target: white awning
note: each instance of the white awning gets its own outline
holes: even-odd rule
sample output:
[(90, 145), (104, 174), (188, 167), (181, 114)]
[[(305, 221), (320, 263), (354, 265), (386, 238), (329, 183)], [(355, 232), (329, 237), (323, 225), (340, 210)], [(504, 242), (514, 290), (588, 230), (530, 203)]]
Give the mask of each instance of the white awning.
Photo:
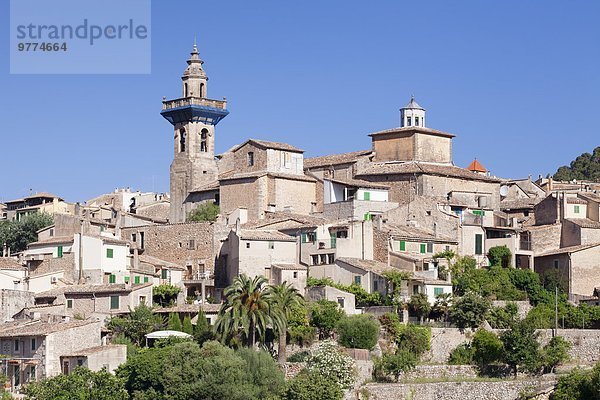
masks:
[(151, 339), (161, 339), (171, 337), (192, 338), (192, 335), (183, 332), (171, 330), (164, 330), (162, 331), (158, 331), (150, 333), (145, 335), (146, 338)]

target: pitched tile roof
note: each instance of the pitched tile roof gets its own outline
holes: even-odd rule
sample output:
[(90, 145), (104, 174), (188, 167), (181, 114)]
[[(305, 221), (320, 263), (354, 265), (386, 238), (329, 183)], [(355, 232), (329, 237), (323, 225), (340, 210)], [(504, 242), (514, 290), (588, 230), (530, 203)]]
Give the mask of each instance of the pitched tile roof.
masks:
[(394, 238), (403, 238), (415, 241), (423, 240), (428, 241), (448, 242), (455, 243), (458, 241), (454, 238), (453, 238), (438, 234), (437, 236), (431, 231), (420, 228), (409, 226), (394, 224), (386, 224), (382, 226), (382, 230), (386, 232)]
[(390, 189), (391, 186), (378, 183), (370, 182), (365, 180), (357, 179), (343, 179), (325, 178), (322, 180), (327, 180), (332, 182), (354, 187), (362, 188), (383, 189)]
[(301, 153), (305, 151), (286, 143), (254, 139), (250, 139), (230, 150), (235, 152), (248, 143), (252, 143), (257, 146), (267, 149), (267, 148), (286, 151), (297, 152)]
[(78, 350), (74, 352), (65, 355), (61, 355), (61, 357), (73, 357), (86, 356), (97, 353), (102, 352), (106, 350), (121, 348), (125, 348), (126, 350), (127, 345), (113, 344), (105, 345), (97, 346), (85, 349)]
[(562, 248), (550, 251), (537, 255), (534, 256), (536, 257), (541, 257), (554, 255), (572, 253), (580, 251), (589, 249), (595, 247), (600, 246), (600, 243), (595, 243), (591, 244), (588, 244), (572, 246)]
[(139, 261), (145, 263), (149, 264), (156, 267), (166, 267), (172, 269), (186, 270), (186, 268), (178, 264), (168, 261), (163, 260), (157, 257), (152, 256), (143, 254), (144, 255), (139, 255)]
[(353, 163), (359, 158), (371, 154), (373, 150), (362, 150), (360, 151), (350, 152), (346, 153), (330, 155), (321, 156), (309, 158), (304, 159), (304, 168), (309, 169), (328, 166), (336, 165)]
[(267, 176), (277, 178), (293, 180), (312, 182), (317, 182), (314, 178), (303, 175), (276, 173), (270, 172), (263, 170), (264, 171), (244, 172), (235, 172), (233, 173), (229, 172), (219, 175), (219, 181), (222, 182), (243, 179), (259, 178), (260, 177)]
[[(283, 212), (266, 212), (264, 219), (250, 221), (242, 226), (246, 229), (255, 229), (264, 228), (276, 224), (278, 225), (289, 220), (291, 227), (295, 228), (300, 226), (307, 227), (314, 227), (326, 224), (331, 221), (325, 218), (319, 216), (307, 215)], [(277, 230), (286, 229), (278, 226)]]
[(199, 312), (200, 308), (204, 313), (215, 313), (219, 311), (221, 304), (216, 304), (207, 303), (203, 304), (183, 304), (177, 305), (170, 307), (162, 307), (154, 308), (152, 312), (159, 313), (164, 313), (179, 312), (190, 313)]
[(80, 294), (103, 293), (126, 293), (147, 287), (152, 286), (152, 283), (148, 282), (149, 283), (126, 285), (128, 284), (111, 284), (89, 285), (69, 285), (34, 294), (34, 298), (55, 298), (60, 295), (65, 294)]
[(487, 171), (487, 169), (475, 158), (469, 165), (466, 169), (470, 171), (477, 172), (481, 172), (486, 173)]
[(16, 259), (9, 257), (0, 257), (0, 269), (7, 270), (24, 270), (27, 268), (26, 267), (19, 263)]
[(534, 206), (542, 200), (542, 198), (535, 197), (531, 198), (512, 199), (512, 200), (507, 199), (500, 201), (500, 209), (503, 210), (527, 209), (533, 209)]
[(75, 321), (55, 323), (44, 322), (38, 321), (8, 323), (0, 324), (0, 337), (14, 337), (31, 336), (46, 335), (52, 333), (80, 327), (94, 323), (98, 323), (98, 321), (91, 320)]
[(299, 264), (280, 263), (276, 263), (271, 266), (282, 270), (302, 270), (306, 271), (308, 268), (307, 266)]
[(71, 236), (58, 236), (56, 237), (52, 237), (46, 240), (33, 242), (28, 244), (28, 247), (44, 246), (46, 245), (62, 243), (73, 243), (75, 237)]
[(254, 230), (242, 229), (239, 235), (240, 239), (245, 240), (261, 240), (278, 241), (282, 241), (295, 242), (296, 238), (285, 234), (276, 230)]
[(444, 177), (450, 177), (471, 180), (477, 180), (495, 183), (501, 183), (500, 179), (472, 172), (462, 168), (450, 165), (441, 165), (412, 161), (410, 162), (376, 163), (370, 163), (361, 170), (357, 171), (357, 176), (383, 175), (394, 174), (417, 174), (436, 175)]
[(357, 258), (341, 257), (336, 258), (336, 264), (340, 263), (344, 263), (363, 270), (380, 274), (386, 271), (391, 270), (397, 270), (397, 268), (389, 266), (386, 264), (378, 261), (372, 260), (365, 260)]
[(592, 220), (588, 218), (571, 218), (567, 220), (582, 228), (600, 229), (600, 222)]

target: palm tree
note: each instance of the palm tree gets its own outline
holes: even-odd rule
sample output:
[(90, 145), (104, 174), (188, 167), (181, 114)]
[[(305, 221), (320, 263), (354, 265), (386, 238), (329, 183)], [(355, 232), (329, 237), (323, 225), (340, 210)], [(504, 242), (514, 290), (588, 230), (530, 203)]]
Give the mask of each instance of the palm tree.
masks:
[(239, 336), (248, 347), (254, 347), (257, 341), (257, 333), (259, 339), (263, 339), (268, 326), (274, 323), (271, 315), (270, 288), (267, 284), (267, 279), (261, 275), (251, 279), (245, 275), (240, 275), (234, 279), (233, 283), (224, 290), (225, 302), (221, 306), (215, 326), (215, 330), (223, 342), (232, 337)]
[(274, 325), (278, 332), (279, 337), (278, 346), (278, 362), (281, 364), (285, 363), (286, 359), (286, 348), (287, 326), (287, 322), (295, 308), (304, 305), (304, 297), (290, 284), (285, 282), (280, 285), (274, 286), (272, 288), (272, 313)]

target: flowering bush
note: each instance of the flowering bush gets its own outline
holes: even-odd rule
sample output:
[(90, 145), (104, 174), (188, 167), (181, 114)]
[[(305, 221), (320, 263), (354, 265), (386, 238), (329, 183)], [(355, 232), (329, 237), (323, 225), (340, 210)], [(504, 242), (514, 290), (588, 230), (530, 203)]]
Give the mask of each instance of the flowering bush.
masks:
[(355, 364), (352, 358), (340, 352), (334, 341), (324, 341), (318, 345), (311, 355), (307, 362), (307, 368), (309, 372), (318, 374), (339, 384), (341, 388), (346, 389), (350, 388), (354, 384), (355, 370)]

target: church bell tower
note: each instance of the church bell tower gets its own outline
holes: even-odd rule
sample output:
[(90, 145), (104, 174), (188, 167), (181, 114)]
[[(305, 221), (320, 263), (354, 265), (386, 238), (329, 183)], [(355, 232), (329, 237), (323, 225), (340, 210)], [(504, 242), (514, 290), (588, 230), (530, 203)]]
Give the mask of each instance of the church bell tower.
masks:
[(173, 140), (174, 157), (170, 169), (170, 191), (171, 201), (169, 222), (173, 223), (185, 221), (187, 214), (191, 209), (189, 194), (207, 184), (215, 181), (218, 177), (218, 170), (214, 155), (214, 147), (215, 125), (229, 113), (226, 108), (226, 100), (212, 100), (207, 97), (207, 86), (208, 78), (203, 68), (204, 61), (200, 59), (197, 47), (194, 43), (190, 58), (186, 61), (188, 65), (182, 76), (182, 97), (172, 100), (163, 99), (161, 115), (171, 123), (174, 129)]

